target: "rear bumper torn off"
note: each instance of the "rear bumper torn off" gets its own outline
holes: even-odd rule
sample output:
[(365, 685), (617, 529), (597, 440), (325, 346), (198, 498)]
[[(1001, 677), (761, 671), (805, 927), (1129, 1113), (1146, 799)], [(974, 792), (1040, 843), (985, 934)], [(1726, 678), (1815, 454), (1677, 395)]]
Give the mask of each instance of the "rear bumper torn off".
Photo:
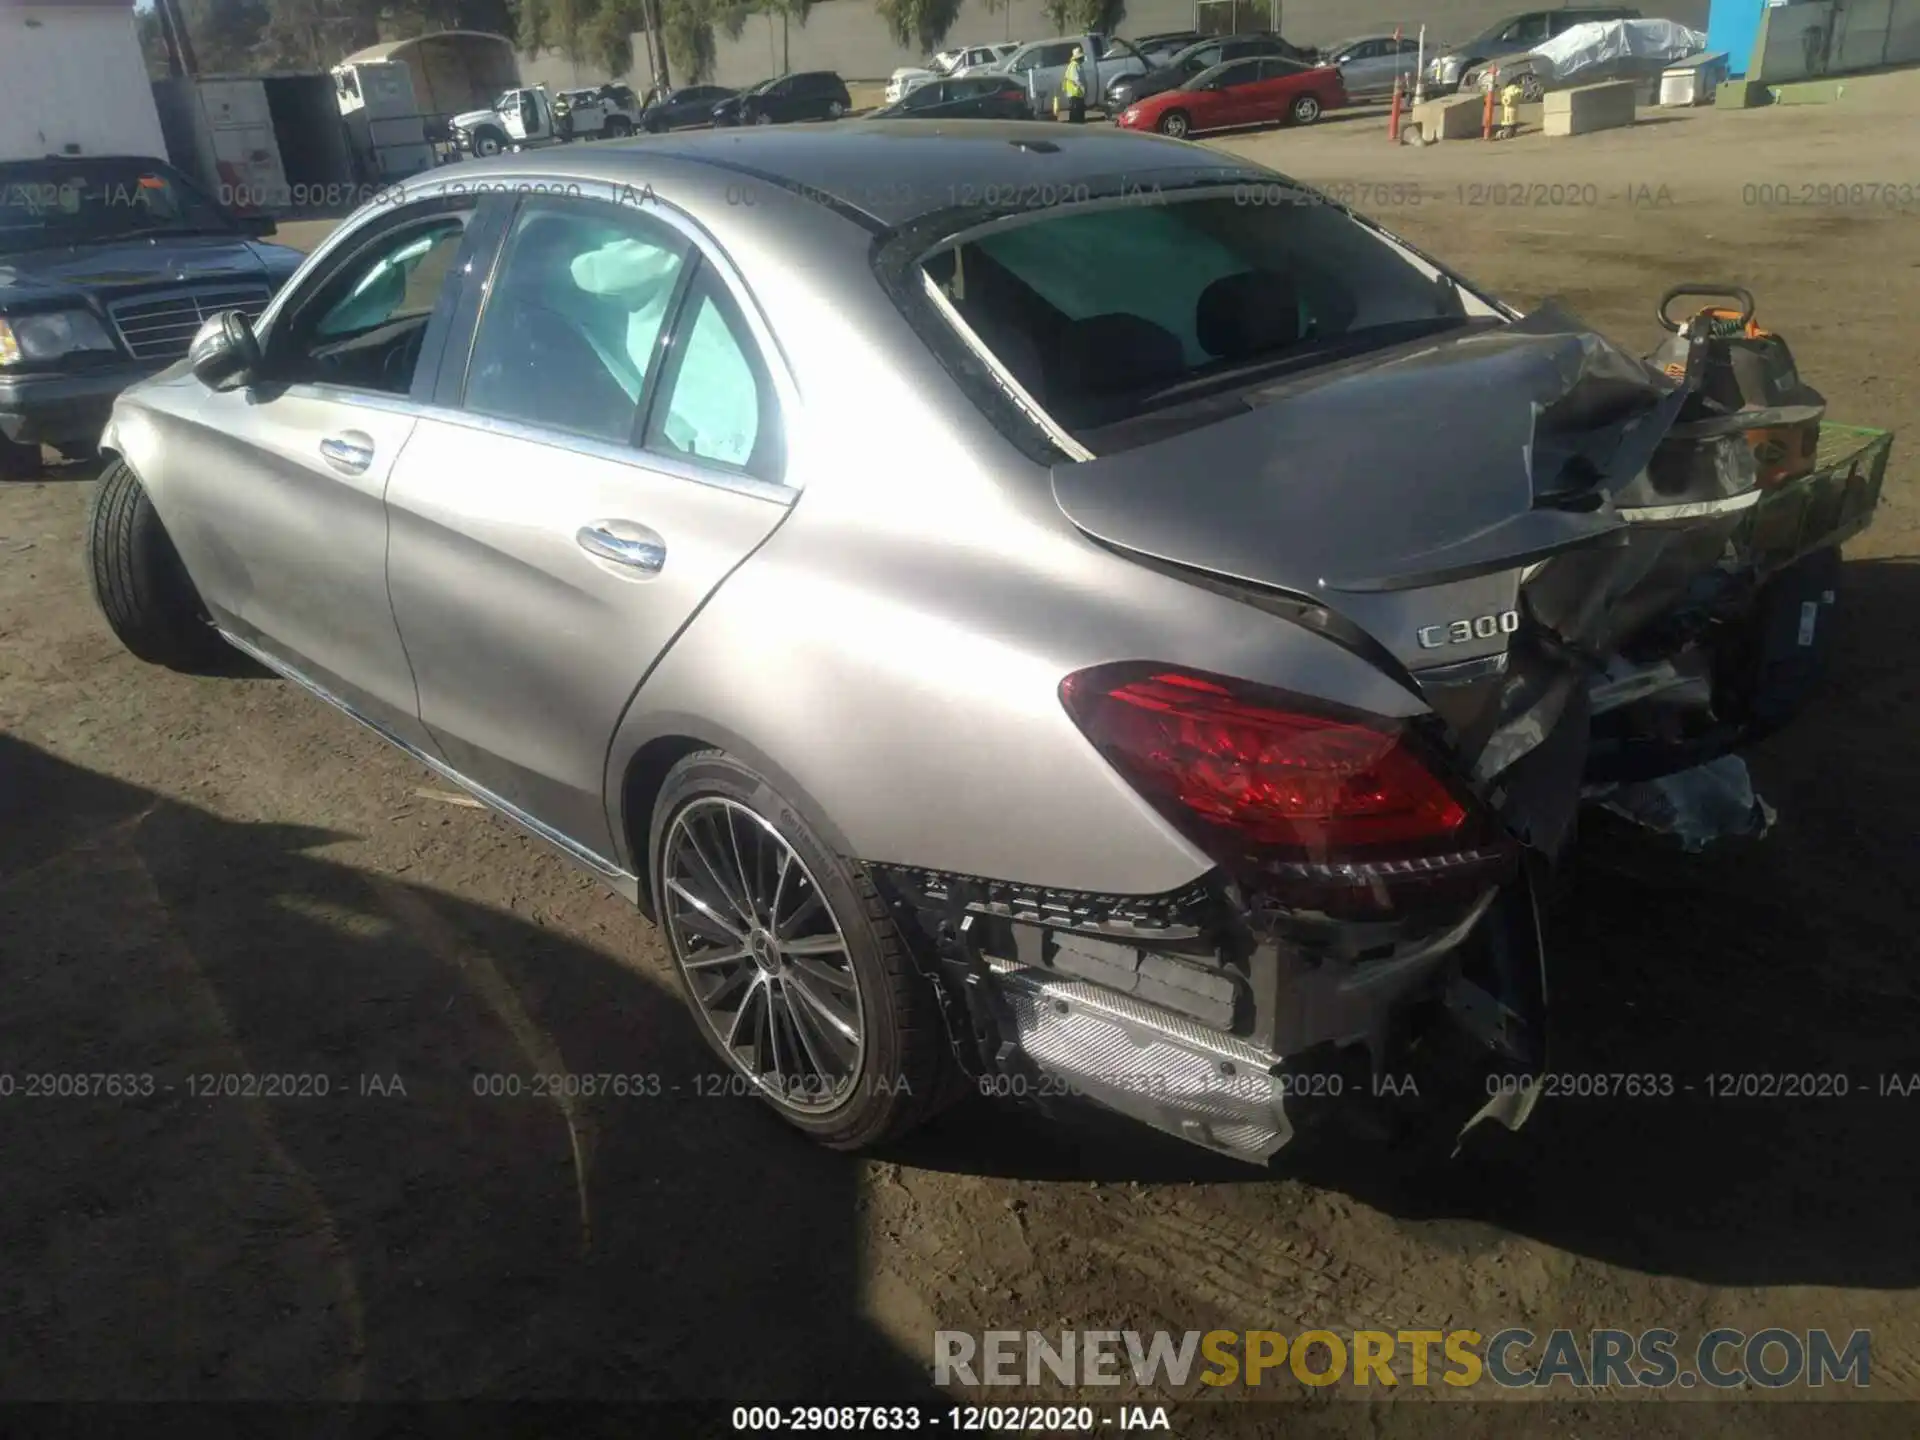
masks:
[(884, 888), (942, 998), (957, 1056), (983, 1089), (1063, 1113), (1088, 1103), (1233, 1158), (1262, 1164), (1304, 1132), (1322, 1132), (1441, 1150), (1489, 1114), (1514, 1127), (1525, 1115), (1525, 1080), (1543, 1064), (1544, 996), (1531, 884), (1523, 877), (1438, 920), (1290, 928), (1284, 920), (1246, 908), (1233, 888), (1216, 884), (1153, 900), (1032, 892), (961, 877), (881, 870)]

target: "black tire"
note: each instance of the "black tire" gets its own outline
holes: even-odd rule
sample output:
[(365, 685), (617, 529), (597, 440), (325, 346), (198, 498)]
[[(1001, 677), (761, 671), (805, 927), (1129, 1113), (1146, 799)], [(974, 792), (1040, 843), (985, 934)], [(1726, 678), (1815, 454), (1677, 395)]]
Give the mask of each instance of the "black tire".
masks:
[(754, 119), (754, 124), (765, 126), (773, 123), (773, 118), (770, 113), (762, 111), (755, 114)]
[(1293, 121), (1298, 124), (1309, 125), (1317, 122), (1323, 112), (1321, 103), (1317, 97), (1312, 95), (1301, 95), (1294, 101), (1290, 111)]
[(1190, 122), (1185, 112), (1178, 110), (1171, 110), (1162, 115), (1157, 127), (1161, 133), (1175, 139), (1184, 139), (1190, 132)]
[(483, 128), (474, 133), (472, 145), (476, 157), (487, 158), (501, 153), (507, 149), (506, 137), (502, 132), (489, 128)]
[(609, 118), (604, 128), (604, 136), (617, 139), (630, 137), (633, 133), (632, 123), (625, 118), (616, 116)]
[(694, 1022), (711, 1049), (737, 1075), (747, 1070), (725, 1045), (696, 1000), (665, 900), (666, 841), (674, 821), (696, 802), (719, 799), (747, 808), (787, 843), (810, 874), (840, 931), (859, 987), (865, 1047), (860, 1069), (832, 1109), (798, 1109), (762, 1089), (758, 1093), (781, 1118), (829, 1149), (855, 1151), (886, 1143), (917, 1127), (957, 1095), (956, 1069), (933, 984), (919, 972), (873, 883), (827, 847), (797, 810), (759, 772), (720, 750), (707, 750), (685, 757), (667, 775), (654, 808), (649, 836), (649, 879), (663, 936)]
[(20, 481), (33, 479), (41, 473), (43, 462), (41, 447), (37, 444), (27, 444), (14, 441), (0, 434), (0, 481)]
[(213, 669), (230, 660), (230, 650), (210, 624), (205, 609), (143, 486), (124, 460), (110, 461), (100, 480), (89, 516), (87, 539), (88, 570), (95, 601), (116, 636), (130, 653), (143, 661), (190, 673)]

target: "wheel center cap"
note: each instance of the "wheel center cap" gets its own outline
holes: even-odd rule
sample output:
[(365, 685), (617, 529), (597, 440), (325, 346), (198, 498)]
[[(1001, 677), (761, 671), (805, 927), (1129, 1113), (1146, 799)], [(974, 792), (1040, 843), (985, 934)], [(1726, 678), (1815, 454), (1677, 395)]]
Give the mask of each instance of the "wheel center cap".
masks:
[(749, 935), (747, 947), (754, 964), (764, 974), (771, 976), (778, 974), (781, 963), (779, 948), (770, 933), (764, 930), (757, 929)]

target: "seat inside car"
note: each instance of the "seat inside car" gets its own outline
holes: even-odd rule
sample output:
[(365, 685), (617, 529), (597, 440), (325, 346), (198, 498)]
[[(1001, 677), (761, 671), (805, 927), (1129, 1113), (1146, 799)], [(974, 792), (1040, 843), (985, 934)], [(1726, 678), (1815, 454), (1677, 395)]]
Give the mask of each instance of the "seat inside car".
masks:
[(1274, 352), (1298, 344), (1302, 337), (1298, 288), (1289, 276), (1275, 271), (1248, 271), (1221, 277), (1202, 291), (1196, 306), (1195, 334), (1201, 347), (1219, 360), (1238, 361)]

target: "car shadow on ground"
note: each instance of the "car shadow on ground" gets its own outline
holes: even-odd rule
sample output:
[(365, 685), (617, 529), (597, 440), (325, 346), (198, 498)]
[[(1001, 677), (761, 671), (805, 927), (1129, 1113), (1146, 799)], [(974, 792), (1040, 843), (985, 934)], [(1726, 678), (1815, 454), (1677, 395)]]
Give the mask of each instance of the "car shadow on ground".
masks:
[(345, 837), (292, 825), (237, 822), (79, 767), (20, 740), (0, 735), (0, 1092), (0, 1152), (10, 1157), (0, 1220), (0, 1313), (9, 1317), (0, 1388), (8, 1398), (183, 1399), (934, 1397), (918, 1364), (862, 1319), (859, 1165), (811, 1146), (753, 1100), (732, 1094), (661, 978), (517, 917), (341, 864), (326, 849)]
[(1608, 826), (1586, 826), (1580, 868), (1549, 919), (1549, 985), (1554, 1018), (1552, 1070), (1582, 1088), (1581, 1076), (1668, 1076), (1642, 1099), (1571, 1095), (1544, 1101), (1526, 1127), (1439, 1169), (1410, 1175), (1364, 1147), (1320, 1146), (1302, 1157), (1283, 1151), (1268, 1172), (1103, 1121), (1049, 1133), (1038, 1119), (977, 1103), (911, 1140), (911, 1163), (1046, 1178), (1226, 1183), (1290, 1176), (1339, 1190), (1400, 1218), (1474, 1220), (1621, 1266), (1721, 1285), (1821, 1285), (1900, 1289), (1920, 1285), (1920, 1238), (1910, 1221), (1920, 1166), (1920, 976), (1914, 965), (1913, 816), (1920, 811), (1920, 752), (1911, 741), (1920, 688), (1920, 562), (1848, 563), (1834, 666), (1823, 692), (1791, 728), (1763, 743), (1751, 758), (1758, 789), (1781, 813), (1773, 835), (1692, 856)]

